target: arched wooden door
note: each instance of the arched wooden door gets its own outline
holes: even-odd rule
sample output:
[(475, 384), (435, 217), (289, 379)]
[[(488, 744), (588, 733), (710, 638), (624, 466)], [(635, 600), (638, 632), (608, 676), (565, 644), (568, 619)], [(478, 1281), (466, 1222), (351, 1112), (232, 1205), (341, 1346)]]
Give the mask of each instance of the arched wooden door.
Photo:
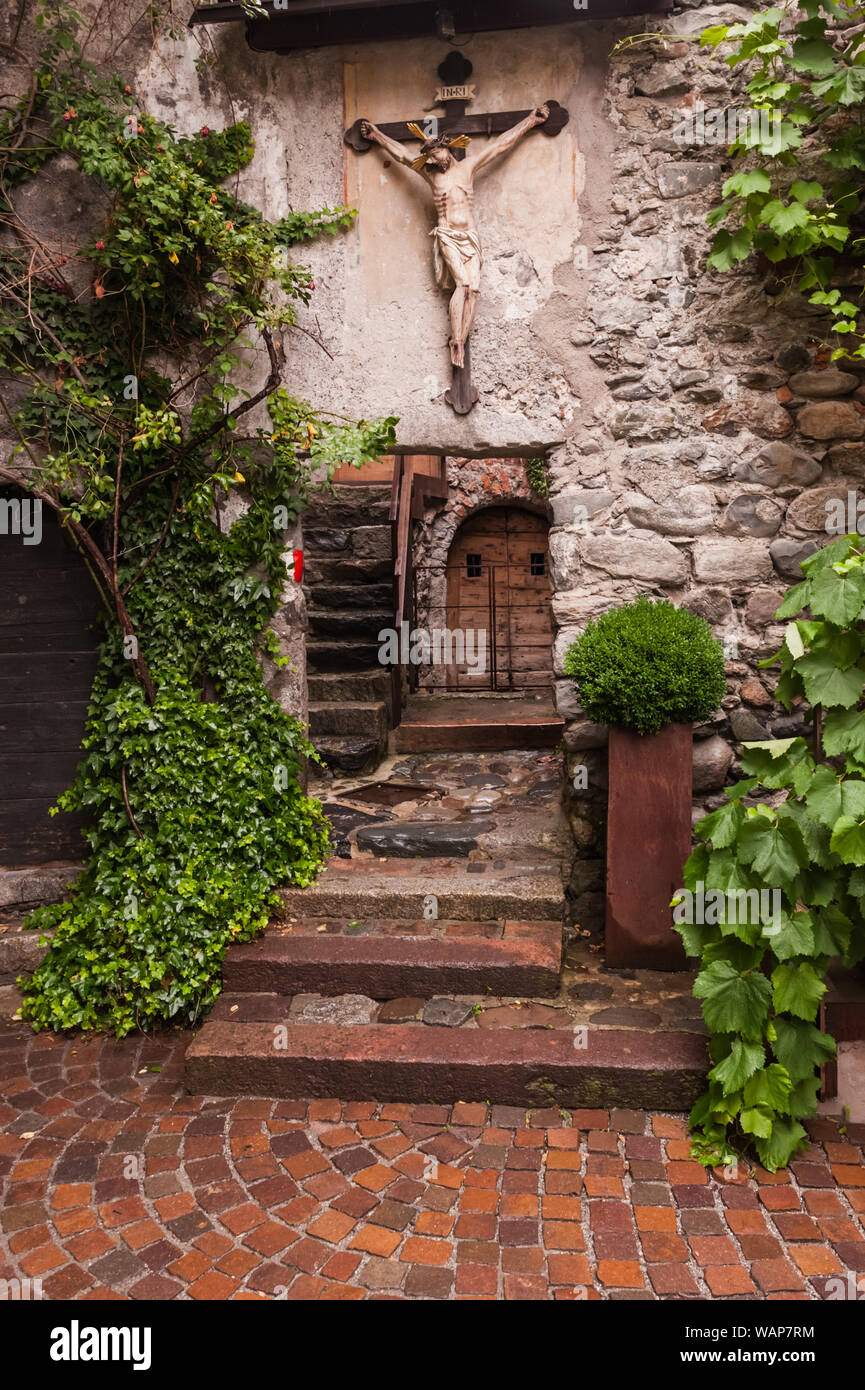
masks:
[(486, 633), (487, 660), (483, 672), (465, 663), (452, 665), (448, 671), (448, 689), (518, 690), (551, 686), (553, 678), (552, 650), (553, 636), (548, 550), (548, 522), (533, 513), (512, 507), (489, 508), (470, 518), (459, 530), (449, 553), (447, 580), (447, 627), (452, 631)]
[(0, 866), (14, 866), (85, 858), (87, 848), (81, 836), (82, 818), (65, 813), (51, 817), (48, 810), (71, 782), (79, 760), (87, 707), (97, 663), (96, 650), (101, 634), (96, 622), (99, 607), (95, 586), (76, 550), (48, 507), (42, 506), (38, 527), (23, 526), (15, 504), (30, 506), (22, 492), (5, 486), (0, 491), (0, 732)]

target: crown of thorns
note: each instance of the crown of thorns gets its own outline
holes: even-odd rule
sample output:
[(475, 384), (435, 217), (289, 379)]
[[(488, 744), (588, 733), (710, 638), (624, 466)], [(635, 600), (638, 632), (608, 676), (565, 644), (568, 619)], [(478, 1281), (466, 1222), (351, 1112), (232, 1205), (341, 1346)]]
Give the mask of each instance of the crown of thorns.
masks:
[(412, 163), (412, 168), (418, 173), (426, 163), (428, 155), (436, 148), (445, 148), (449, 149), (466, 148), (471, 142), (470, 136), (462, 135), (451, 138), (439, 137), (428, 139), (422, 128), (415, 123), (409, 122), (408, 128), (412, 135), (423, 142), (422, 152)]

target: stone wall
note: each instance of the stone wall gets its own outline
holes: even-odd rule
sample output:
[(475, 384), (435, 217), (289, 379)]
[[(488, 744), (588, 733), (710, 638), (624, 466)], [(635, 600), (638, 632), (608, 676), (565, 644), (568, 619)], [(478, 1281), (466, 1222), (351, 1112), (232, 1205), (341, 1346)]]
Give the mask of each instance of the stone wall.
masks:
[[(694, 818), (717, 805), (740, 741), (802, 732), (803, 722), (787, 716), (772, 700), (773, 676), (759, 671), (756, 663), (779, 649), (784, 631), (771, 620), (785, 587), (801, 577), (797, 562), (826, 540), (827, 501), (859, 487), (865, 470), (865, 363), (830, 365), (824, 323), (801, 298), (748, 264), (722, 277), (704, 268), (710, 237), (704, 220), (732, 166), (722, 146), (682, 147), (671, 137), (677, 110), (699, 99), (710, 109), (741, 105), (741, 76), (687, 41), (650, 53), (638, 51), (611, 64), (607, 85), (607, 116), (620, 135), (613, 158), (615, 186), (602, 239), (593, 249), (585, 311), (568, 327), (594, 385), (594, 409), (582, 412), (570, 437), (551, 453), (557, 675), (561, 678), (564, 653), (589, 618), (642, 592), (667, 597), (703, 615), (727, 646), (728, 693), (716, 715), (695, 731)], [(603, 854), (603, 732), (581, 718), (570, 681), (558, 680), (557, 691), (571, 773), (585, 763), (592, 792), (572, 794), (571, 821), (585, 857)], [(665, 21), (664, 28), (689, 40), (708, 24), (748, 19), (748, 9), (726, 6), (686, 10)], [(585, 893), (586, 867), (578, 866), (577, 896)]]

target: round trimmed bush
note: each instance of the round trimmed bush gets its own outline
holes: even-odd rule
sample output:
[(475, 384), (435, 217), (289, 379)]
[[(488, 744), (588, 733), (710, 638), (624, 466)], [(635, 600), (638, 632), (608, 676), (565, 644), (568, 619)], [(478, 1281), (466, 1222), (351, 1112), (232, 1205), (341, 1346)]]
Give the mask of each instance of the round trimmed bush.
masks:
[(584, 633), (567, 649), (564, 672), (575, 680), (582, 706), (589, 718), (598, 723), (625, 727), (641, 734), (653, 733), (670, 723), (688, 723), (705, 718), (719, 705), (725, 693), (724, 652), (705, 620), (665, 600), (654, 602), (644, 596), (589, 622)]

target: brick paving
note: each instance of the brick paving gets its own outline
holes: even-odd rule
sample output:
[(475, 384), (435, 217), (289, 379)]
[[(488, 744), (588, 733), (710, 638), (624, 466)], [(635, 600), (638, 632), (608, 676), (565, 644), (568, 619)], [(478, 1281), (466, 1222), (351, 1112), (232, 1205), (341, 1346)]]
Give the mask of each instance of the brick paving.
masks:
[(771, 1176), (760, 1168), (728, 1181), (690, 1161), (683, 1117), (635, 1111), (533, 1111), (468, 1102), (449, 1106), (202, 1098), (185, 1094), (181, 1081), (186, 1035), (116, 1040), (37, 1036), (13, 1026), (0, 1035), (0, 1177), (3, 1189), (0, 1278), (38, 1278), (48, 1299), (517, 1299), (732, 1299), (813, 1300), (827, 1297), (827, 1279), (865, 1274), (865, 1126), (814, 1120), (811, 1146), (786, 1171)]

